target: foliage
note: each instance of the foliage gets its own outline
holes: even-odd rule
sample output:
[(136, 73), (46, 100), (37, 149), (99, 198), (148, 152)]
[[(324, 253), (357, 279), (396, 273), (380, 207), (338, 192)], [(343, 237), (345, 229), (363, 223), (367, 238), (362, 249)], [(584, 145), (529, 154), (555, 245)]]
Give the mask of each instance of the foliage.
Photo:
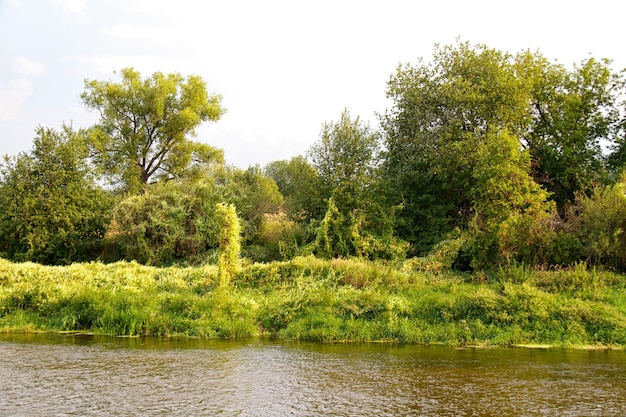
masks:
[(408, 246), (393, 235), (393, 222), (387, 213), (394, 213), (394, 209), (387, 209), (377, 192), (378, 188), (376, 170), (379, 142), (378, 135), (370, 130), (369, 126), (361, 123), (358, 117), (353, 121), (346, 109), (342, 114), (340, 122), (324, 124), (319, 140), (310, 148), (309, 155), (319, 174), (320, 186), (328, 201), (328, 206), (317, 233), (314, 252), (320, 256), (325, 258), (354, 256), (367, 259), (385, 258), (394, 259), (405, 256)]
[[(485, 194), (503, 192), (481, 179), (490, 170), (501, 170), (500, 181), (510, 174), (518, 176), (502, 183), (515, 184), (528, 190), (536, 187), (527, 180), (528, 174), (548, 191), (547, 198), (556, 202), (562, 216), (576, 192), (588, 190), (607, 179), (602, 145), (609, 146), (616, 156), (623, 129), (623, 110), (619, 101), (624, 92), (624, 77), (610, 69), (610, 61), (587, 59), (572, 70), (551, 63), (539, 54), (525, 51), (514, 56), (482, 45), (458, 42), (450, 46), (436, 46), (432, 62), (400, 66), (388, 82), (387, 95), (394, 104), (381, 118), (385, 144), (382, 169), (384, 189), (390, 205), (402, 204), (404, 208), (398, 215), (396, 226), (399, 236), (411, 242), (418, 254), (423, 254), (455, 227), (477, 231), (496, 231), (502, 221), (509, 237), (521, 230), (532, 230), (521, 240), (498, 243), (497, 233), (487, 232), (477, 247), (484, 253), (478, 257), (490, 262), (500, 256), (509, 259), (517, 257), (539, 262), (554, 256), (540, 253), (540, 246), (549, 246), (565, 236), (550, 225), (545, 236), (539, 236), (541, 229), (558, 221), (547, 214), (553, 211), (544, 203), (542, 209), (523, 210), (518, 200), (509, 203), (503, 197), (493, 207)], [(500, 140), (507, 151), (495, 153), (502, 159), (496, 162), (485, 149), (496, 149)], [(486, 221), (485, 212), (493, 209), (508, 211)], [(523, 254), (518, 253), (529, 245), (537, 249)], [(503, 253), (498, 247), (507, 246)], [(525, 194), (519, 190), (518, 198)]]
[(622, 271), (626, 271), (626, 170), (622, 175), (622, 179), (613, 185), (602, 188), (596, 188), (590, 198), (583, 194), (579, 194), (576, 202), (574, 222), (575, 232), (581, 241), (589, 261), (616, 268)]
[(365, 226), (367, 221), (364, 214), (356, 210), (346, 214), (340, 213), (332, 197), (328, 201), (328, 208), (325, 216), (319, 224), (316, 239), (313, 246), (313, 254), (326, 259), (355, 257), (363, 259), (380, 259), (395, 260), (404, 259), (408, 250), (408, 244), (390, 234), (376, 235)]
[[(267, 262), (277, 260), (285, 260), (290, 259), (305, 251), (306, 239), (305, 229), (301, 224), (289, 219), (283, 214), (267, 214), (264, 218), (261, 224), (257, 235), (252, 246), (247, 248), (246, 255), (256, 262)], [(251, 247), (255, 248), (258, 253), (251, 256), (250, 252)]]
[(437, 243), (426, 256), (413, 258), (406, 260), (403, 264), (402, 269), (406, 271), (419, 270), (417, 271), (440, 272), (452, 269), (453, 265), (456, 261), (462, 251), (467, 245), (468, 241), (468, 237), (467, 233), (462, 233), (459, 229), (455, 229), (443, 240)]
[(214, 206), (222, 199), (215, 185), (209, 182), (174, 182), (152, 184), (142, 195), (128, 197), (120, 202), (113, 211), (113, 219), (107, 235), (108, 251), (107, 256), (109, 260), (125, 259), (153, 265), (167, 265), (175, 263), (186, 263), (197, 264), (208, 260), (218, 248), (217, 229), (218, 218)]
[(332, 197), (340, 212), (346, 212), (362, 206), (364, 197), (373, 177), (372, 172), (375, 166), (378, 147), (378, 135), (370, 129), (368, 125), (362, 123), (358, 117), (352, 120), (348, 111), (344, 109), (339, 122), (324, 123), (319, 140), (312, 145), (308, 154), (319, 175), (321, 185), (325, 199)]
[[(240, 231), (236, 258), (267, 262), (314, 254), (321, 258), (382, 260), (394, 265), (406, 260), (404, 272), (433, 271), (443, 276), (453, 268), (492, 271), (505, 266), (525, 265), (543, 268), (577, 265), (581, 261), (625, 271), (624, 179), (617, 179), (624, 160), (626, 73), (613, 71), (610, 60), (589, 58), (571, 68), (551, 62), (537, 52), (525, 51), (515, 54), (459, 41), (449, 46), (435, 45), (432, 62), (400, 65), (388, 81), (386, 93), (393, 105), (381, 118), (380, 132), (344, 110), (339, 121), (324, 123), (318, 139), (304, 156), (245, 169), (224, 165), (222, 151), (190, 139), (201, 122), (218, 120), (224, 112), (219, 95), (210, 95), (201, 77), (157, 72), (145, 78), (132, 68), (121, 69), (119, 81), (87, 81), (81, 98), (86, 107), (100, 113), (99, 123), (87, 131), (38, 129), (33, 152), (6, 159), (0, 170), (0, 254), (11, 259), (64, 264), (99, 257), (108, 261), (124, 259), (154, 265), (217, 263), (225, 219), (222, 209), (235, 207)], [(223, 282), (236, 274), (235, 258), (224, 258)], [(106, 193), (99, 185), (103, 174), (115, 186)], [(103, 233), (110, 218), (104, 248), (102, 252)]]
[[(530, 175), (530, 164), (529, 153), (520, 151), (518, 141), (506, 131), (502, 131), (497, 134), (488, 133), (476, 153), (476, 161), (473, 172), (474, 185), (469, 194), (473, 202), (472, 206), (475, 213), (470, 223), (470, 252), (472, 252), (472, 266), (479, 269), (490, 264), (502, 262), (509, 263), (514, 260), (541, 264), (544, 260), (541, 251), (551, 236), (550, 224), (555, 215), (553, 203), (547, 201), (548, 193), (539, 186)], [(531, 259), (517, 259), (523, 254)]]
[(246, 243), (253, 242), (259, 230), (264, 217), (268, 214), (275, 214), (279, 212), (283, 202), (283, 198), (275, 182), (270, 178), (264, 175), (259, 166), (252, 166), (245, 170), (234, 168), (228, 169), (216, 180), (222, 190), (223, 200), (235, 206), (242, 222), (242, 240)]
[(278, 189), (284, 198), (284, 203), (283, 207), (286, 213), (289, 218), (301, 222), (306, 222), (312, 219), (317, 219), (322, 218), (325, 210), (325, 206), (320, 183), (320, 177), (315, 167), (302, 156), (297, 156), (287, 160), (283, 160), (270, 162), (264, 169), (264, 174), (274, 180), (278, 187)]
[(588, 58), (570, 70), (559, 64), (550, 63), (542, 56), (526, 52), (518, 55), (517, 60), (520, 76), (526, 79), (531, 89), (532, 95), (530, 110), (533, 119), (524, 140), (533, 160), (533, 177), (547, 188), (560, 208), (573, 201), (576, 192), (587, 192), (607, 179), (603, 146), (614, 147), (622, 134), (621, 128), (622, 114), (620, 98), (626, 88), (623, 74), (612, 72), (609, 60)]
[(13, 158), (6, 158), (0, 172), (0, 252), (10, 259), (39, 262), (46, 264), (63, 264), (96, 258), (99, 254), (112, 202), (111, 197), (96, 185), (86, 162), (87, 153), (82, 140), (83, 132), (76, 132), (68, 125), (60, 131), (41, 127), (37, 128), (32, 151)]
[(198, 76), (183, 77), (176, 73), (166, 75), (158, 71), (143, 80), (140, 73), (131, 68), (125, 68), (120, 71), (121, 82), (86, 80), (81, 99), (87, 108), (97, 110), (101, 121), (90, 131), (89, 142), (94, 161), (111, 182), (131, 194), (140, 193), (144, 185), (159, 178), (181, 178), (190, 176), (197, 170), (197, 166), (223, 161), (223, 153), (205, 144), (193, 142), (188, 138), (199, 124), (208, 120), (217, 121), (224, 112), (221, 103), (221, 95), (208, 95), (205, 82)]
[(526, 104), (530, 96), (524, 90), (522, 81), (516, 78), (512, 56), (482, 45), (472, 47), (467, 43), (459, 43), (454, 46), (436, 47), (432, 63), (400, 66), (388, 83), (387, 96), (393, 101), (393, 107), (382, 118), (385, 140), (383, 175), (392, 204), (404, 204), (404, 210), (399, 213), (401, 232), (400, 236), (410, 241), (419, 253), (423, 253), (455, 227), (465, 227), (471, 218), (472, 197), (469, 193), (475, 186), (473, 171), (478, 158), (477, 152), (489, 134), (507, 131), (514, 137), (523, 130), (527, 119)]
[(343, 216), (336, 207), (332, 198), (328, 199), (328, 209), (323, 219), (320, 224), (316, 240), (316, 255), (323, 258), (342, 257), (346, 257), (350, 256), (350, 249), (346, 240), (349, 238), (348, 233), (348, 228)]
[(241, 246), (240, 242), (241, 236), (241, 229), (238, 217), (234, 205), (216, 204), (216, 212), (218, 220), (219, 233), (218, 238), (219, 250), (220, 250), (218, 262), (218, 280), (220, 286), (224, 286), (230, 283), (234, 274), (236, 274), (240, 267), (240, 259)]

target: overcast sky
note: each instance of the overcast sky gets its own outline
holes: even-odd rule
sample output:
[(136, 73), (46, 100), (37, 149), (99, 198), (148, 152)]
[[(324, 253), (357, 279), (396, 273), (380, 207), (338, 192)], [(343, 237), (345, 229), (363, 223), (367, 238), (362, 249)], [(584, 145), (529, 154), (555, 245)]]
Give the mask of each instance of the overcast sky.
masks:
[(132, 66), (146, 76), (158, 71), (202, 76), (210, 92), (221, 94), (227, 112), (218, 123), (207, 123), (198, 129), (196, 139), (224, 149), (227, 162), (244, 168), (305, 153), (318, 136), (323, 122), (338, 121), (344, 108), (377, 128), (376, 112), (383, 113), (388, 106), (385, 96), (386, 82), (399, 63), (417, 63), (419, 58), (429, 60), (435, 43), (450, 44), (457, 38), (515, 53), (525, 49), (538, 50), (546, 57), (570, 66), (589, 56), (614, 59), (614, 70), (626, 67), (624, 20), (626, 7), (612, 0), (578, 1), (541, 0), (509, 1), (433, 0), (429, 1), (389, 0), (318, 0), (312, 1), (240, 0), (205, 1), (171, 0), (0, 0), (0, 156), (31, 150), (35, 127), (39, 125), (59, 129), (64, 121), (83, 128), (96, 122), (96, 114), (85, 110), (79, 99), (85, 79), (118, 80), (113, 71)]

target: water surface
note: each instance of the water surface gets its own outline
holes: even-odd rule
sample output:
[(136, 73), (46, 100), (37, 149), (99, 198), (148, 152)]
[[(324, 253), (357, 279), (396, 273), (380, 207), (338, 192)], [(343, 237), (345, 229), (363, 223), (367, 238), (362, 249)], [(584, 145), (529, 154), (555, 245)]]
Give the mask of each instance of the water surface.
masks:
[(457, 349), (452, 347), (369, 344), (326, 345), (280, 341), (218, 341), (114, 338), (71, 335), (0, 335), (0, 416), (501, 416), (626, 416), (626, 352), (547, 349)]

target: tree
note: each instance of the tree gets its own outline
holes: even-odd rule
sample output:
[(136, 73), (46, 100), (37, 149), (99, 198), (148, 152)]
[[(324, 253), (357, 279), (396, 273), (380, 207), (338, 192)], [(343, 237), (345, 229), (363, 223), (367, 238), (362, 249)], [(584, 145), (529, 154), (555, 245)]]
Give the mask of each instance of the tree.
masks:
[(576, 193), (590, 191), (607, 180), (606, 157), (602, 147), (614, 148), (623, 134), (621, 129), (622, 115), (619, 107), (624, 91), (624, 75), (612, 72), (609, 60), (586, 59), (570, 70), (559, 64), (552, 64), (540, 55), (526, 52), (518, 55), (517, 62), (520, 77), (524, 78), (531, 90), (530, 112), (533, 118), (524, 141), (531, 154), (534, 178), (548, 190), (561, 209), (573, 201)]
[(22, 153), (13, 158), (6, 158), (0, 169), (0, 251), (3, 256), (19, 261), (32, 261), (47, 264), (68, 264), (75, 261), (92, 260), (99, 256), (112, 202), (111, 196), (97, 186), (86, 162), (87, 150), (84, 145), (83, 132), (76, 132), (68, 125), (60, 131), (41, 127), (37, 128), (32, 152)]
[(369, 125), (362, 123), (358, 117), (353, 120), (345, 109), (339, 122), (324, 123), (319, 139), (310, 149), (308, 154), (318, 173), (321, 192), (327, 203), (327, 208), (318, 230), (315, 244), (317, 256), (332, 257), (354, 256), (372, 259), (378, 258), (395, 259), (406, 254), (406, 245), (393, 235), (393, 221), (389, 220), (395, 213), (393, 208), (382, 204), (378, 191), (377, 165), (379, 149), (379, 134), (370, 129)]
[(285, 202), (284, 206), (287, 216), (291, 219), (302, 222), (307, 222), (311, 219), (315, 218), (319, 219), (323, 216), (326, 206), (320, 188), (321, 185), (319, 175), (314, 166), (303, 156), (297, 156), (287, 160), (275, 161), (268, 163), (264, 169), (264, 174), (273, 179), (278, 187), (279, 192), (283, 195)]
[(308, 155), (319, 175), (321, 188), (326, 200), (332, 196), (335, 203), (340, 211), (355, 209), (363, 203), (363, 197), (372, 183), (373, 176), (379, 144), (379, 136), (367, 124), (363, 124), (358, 117), (352, 120), (348, 111), (344, 109), (339, 122), (324, 123), (319, 140), (313, 144), (309, 150)]
[(100, 121), (92, 130), (89, 139), (93, 160), (109, 178), (111, 182), (130, 194), (138, 194), (144, 185), (159, 178), (179, 178), (187, 174), (194, 164), (204, 164), (223, 159), (222, 152), (207, 145), (191, 141), (188, 137), (195, 134), (195, 128), (201, 123), (207, 121), (217, 121), (225, 111), (221, 105), (221, 95), (208, 95), (205, 82), (198, 76), (183, 77), (176, 73), (166, 75), (158, 71), (143, 80), (139, 73), (130, 67), (121, 70), (121, 82), (87, 80), (81, 98), (86, 107), (99, 111)]
[(554, 238), (551, 228), (555, 215), (555, 202), (548, 201), (549, 193), (533, 180), (530, 171), (530, 156), (527, 150), (521, 150), (519, 140), (503, 130), (494, 134), (488, 133), (477, 150), (473, 173), (473, 186), (469, 193), (472, 199), (472, 207), (473, 215), (469, 225), (468, 237), (470, 241), (471, 263), (474, 268), (480, 268), (494, 264), (510, 263), (514, 261), (522, 261), (531, 264), (543, 264), (549, 256), (546, 252), (547, 243)]
[[(412, 242), (417, 252), (422, 254), (456, 227), (466, 228), (477, 214), (472, 192), (476, 190), (478, 177), (475, 172), (485, 156), (481, 150), (494, 137), (513, 138), (519, 148), (529, 151), (532, 178), (550, 193), (548, 198), (556, 202), (561, 214), (577, 192), (586, 192), (607, 179), (605, 148), (612, 148), (615, 162), (618, 167), (619, 141), (623, 134), (623, 117), (619, 108), (619, 98), (624, 92), (624, 75), (612, 73), (608, 60), (587, 59), (572, 70), (550, 62), (538, 53), (526, 51), (513, 55), (480, 45), (459, 42), (451, 46), (436, 46), (432, 62), (400, 66), (388, 83), (387, 96), (393, 100), (393, 107), (382, 116), (385, 142), (383, 176), (390, 201), (404, 206), (397, 224), (399, 235)], [(525, 170), (524, 158), (518, 158), (518, 169)]]
[(513, 56), (481, 45), (473, 47), (466, 42), (451, 46), (436, 46), (432, 63), (426, 64), (422, 62), (415, 66), (405, 65), (399, 67), (388, 83), (387, 96), (393, 101), (393, 107), (382, 116), (385, 144), (385, 151), (383, 155), (382, 175), (390, 205), (403, 205), (397, 225), (399, 236), (410, 241), (418, 254), (424, 254), (456, 227), (466, 228), (472, 216), (472, 197), (469, 192), (475, 187), (474, 170), (479, 150), (488, 136), (504, 130), (518, 139), (526, 128), (530, 119), (527, 108), (531, 93), (522, 80), (517, 79)]

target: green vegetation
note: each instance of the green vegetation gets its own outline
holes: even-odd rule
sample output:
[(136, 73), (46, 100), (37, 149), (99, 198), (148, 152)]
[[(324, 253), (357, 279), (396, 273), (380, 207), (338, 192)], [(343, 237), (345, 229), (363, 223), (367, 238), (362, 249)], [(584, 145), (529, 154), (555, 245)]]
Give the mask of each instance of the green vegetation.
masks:
[(87, 152), (81, 132), (76, 132), (69, 126), (64, 126), (61, 132), (39, 127), (34, 141), (33, 150), (30, 154), (21, 154), (13, 158), (7, 157), (0, 169), (0, 255), (18, 261), (26, 260), (43, 263), (64, 264), (92, 259), (100, 254), (113, 206), (113, 197), (98, 187), (85, 159)]
[(191, 139), (201, 122), (218, 121), (224, 112), (219, 95), (210, 95), (200, 77), (157, 73), (143, 79), (132, 67), (121, 70), (119, 82), (85, 81), (82, 103), (100, 114), (99, 123), (86, 130), (38, 128), (32, 151), (5, 158), (0, 168), (0, 328), (7, 330), (83, 331), (128, 335), (184, 335), (202, 337), (272, 336), (323, 341), (382, 341), (497, 345), (532, 344), (625, 346), (626, 342), (626, 300), (623, 295), (626, 267), (626, 72), (612, 70), (610, 60), (589, 58), (569, 69), (529, 50), (514, 54), (458, 41), (455, 45), (435, 46), (432, 61), (401, 65), (390, 78), (385, 91), (393, 106), (379, 115), (381, 128), (377, 131), (344, 109), (338, 122), (323, 123), (319, 138), (304, 156), (241, 169), (226, 164), (221, 150)]
[(218, 280), (220, 287), (224, 287), (232, 281), (233, 276), (237, 273), (240, 268), (240, 239), (241, 227), (237, 216), (235, 207), (232, 205), (227, 206), (223, 204), (219, 204), (215, 207), (219, 218), (219, 227), (220, 233), (218, 239), (219, 243), (218, 276)]
[(169, 336), (180, 335), (207, 338), (277, 337), (325, 342), (348, 341), (387, 341), (405, 343), (437, 343), (463, 345), (549, 344), (559, 346), (578, 346), (587, 345), (617, 347), (626, 345), (626, 298), (623, 278), (613, 273), (590, 270), (581, 264), (566, 270), (537, 271), (521, 265), (484, 275), (402, 271), (380, 263), (354, 260), (323, 260), (307, 256), (289, 261), (247, 265), (233, 275), (231, 285), (225, 288), (219, 286), (218, 269), (214, 266), (182, 268), (159, 268), (124, 262), (111, 264), (94, 263), (55, 267), (0, 261), (0, 328), (4, 331), (76, 331), (133, 336)]
[(154, 179), (167, 179), (193, 176), (202, 165), (223, 161), (223, 152), (208, 145), (189, 140), (188, 136), (193, 135), (196, 127), (203, 121), (217, 121), (225, 111), (221, 106), (221, 96), (208, 94), (203, 80), (197, 76), (184, 77), (176, 73), (166, 75), (158, 72), (143, 80), (139, 73), (131, 68), (124, 68), (120, 73), (121, 81), (117, 83), (107, 81), (85, 80), (85, 90), (80, 97), (87, 108), (98, 111), (101, 121), (90, 130), (87, 140), (92, 156), (92, 160), (111, 183), (132, 194), (141, 192), (143, 187)]

